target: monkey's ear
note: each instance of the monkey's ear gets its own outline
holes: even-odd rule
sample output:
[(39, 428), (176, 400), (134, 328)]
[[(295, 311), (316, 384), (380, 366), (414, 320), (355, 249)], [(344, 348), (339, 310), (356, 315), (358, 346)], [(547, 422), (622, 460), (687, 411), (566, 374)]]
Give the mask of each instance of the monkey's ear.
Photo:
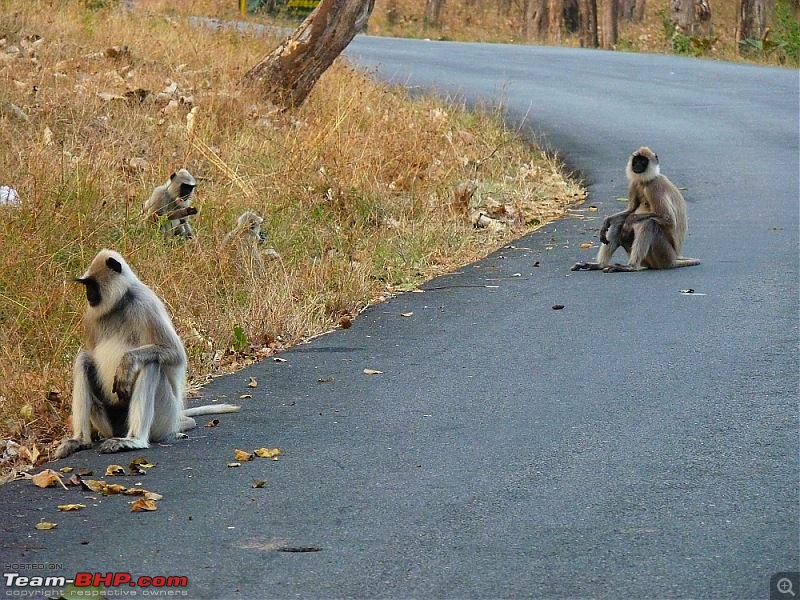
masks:
[(122, 273), (122, 264), (113, 257), (108, 257), (106, 261), (106, 266), (117, 273)]
[(175, 172), (174, 172), (170, 175), (170, 179), (171, 181), (176, 177), (177, 173)]

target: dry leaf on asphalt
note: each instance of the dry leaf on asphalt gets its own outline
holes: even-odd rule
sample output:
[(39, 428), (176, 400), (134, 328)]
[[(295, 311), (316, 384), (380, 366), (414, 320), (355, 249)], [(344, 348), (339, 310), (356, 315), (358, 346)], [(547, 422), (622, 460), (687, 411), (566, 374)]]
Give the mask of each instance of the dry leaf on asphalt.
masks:
[(263, 488), (266, 484), (266, 480), (253, 480), (251, 487), (255, 489)]
[(57, 509), (64, 512), (81, 510), (87, 506), (83, 504), (65, 504), (63, 505), (57, 505)]
[(401, 313), (401, 316), (404, 317), (410, 317), (415, 313), (411, 312), (404, 312), (406, 313)]
[(47, 522), (42, 522), (36, 523), (35, 528), (38, 530), (48, 530), (53, 529), (57, 527), (57, 523)]
[(212, 428), (218, 426), (220, 422), (219, 419), (214, 418), (203, 426), (207, 428)]
[(585, 242), (580, 244), (580, 247), (584, 249), (588, 249), (593, 247), (593, 244), (589, 242)]
[(55, 486), (57, 483), (66, 489), (66, 488), (57, 472), (56, 472), (51, 469), (46, 469), (31, 477), (31, 481), (40, 488), (45, 488)]
[(255, 455), (261, 458), (271, 458), (276, 459), (283, 452), (278, 448), (269, 448), (263, 447), (255, 450), (254, 453)]
[(225, 465), (229, 468), (233, 468), (240, 467), (241, 465), (241, 463), (237, 462), (232, 462)]
[(253, 454), (246, 451), (240, 449), (236, 449), (234, 453), (234, 457), (237, 462), (244, 462), (252, 460), (254, 458)]
[(258, 384), (258, 383), (255, 377), (250, 377), (247, 386), (251, 388), (256, 388)]
[(367, 368), (363, 369), (363, 374), (372, 375), (383, 374), (383, 371)]
[(124, 468), (120, 465), (113, 464), (107, 466), (105, 474), (107, 476), (120, 476), (124, 475)]
[(155, 511), (157, 508), (155, 500), (142, 498), (133, 502), (131, 506), (131, 512)]

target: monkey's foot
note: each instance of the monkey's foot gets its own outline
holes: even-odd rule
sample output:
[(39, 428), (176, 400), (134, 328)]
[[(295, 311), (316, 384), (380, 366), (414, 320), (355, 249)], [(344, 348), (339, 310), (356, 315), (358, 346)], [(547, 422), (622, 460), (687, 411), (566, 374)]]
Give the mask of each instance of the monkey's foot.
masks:
[(149, 444), (147, 440), (132, 438), (110, 438), (102, 442), (99, 449), (100, 453), (114, 453), (123, 451), (148, 448)]
[(599, 263), (587, 262), (579, 262), (571, 267), (571, 271), (575, 271), (586, 270), (588, 271), (593, 270), (601, 270), (602, 268)]
[(612, 264), (614, 265), (609, 265), (602, 269), (604, 273), (625, 272), (634, 272), (640, 270), (644, 269), (637, 269), (633, 267), (627, 265), (617, 264)]
[(58, 460), (66, 457), (80, 450), (91, 447), (91, 444), (84, 444), (78, 439), (64, 438), (54, 453), (54, 459)]

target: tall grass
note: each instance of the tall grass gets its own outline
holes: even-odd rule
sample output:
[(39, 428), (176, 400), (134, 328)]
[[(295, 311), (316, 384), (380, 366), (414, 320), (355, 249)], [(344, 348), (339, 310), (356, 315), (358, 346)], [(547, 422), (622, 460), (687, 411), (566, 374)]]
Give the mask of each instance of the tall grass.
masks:
[[(565, 206), (583, 197), (579, 185), (563, 179), (557, 165), (504, 129), (494, 114), (469, 113), (429, 98), (409, 99), (402, 90), (387, 90), (339, 62), (321, 80), (304, 107), (292, 113), (281, 113), (263, 102), (258, 90), (239, 87), (240, 76), (276, 42), (191, 27), (182, 18), (162, 16), (151, 2), (132, 12), (55, 0), (5, 0), (0, 7), (0, 183), (18, 190), (22, 208), (0, 207), (0, 436), (43, 447), (65, 434), (69, 405), (71, 364), (82, 340), (83, 291), (71, 282), (103, 246), (118, 250), (165, 301), (190, 354), (190, 381), (194, 388), (210, 375), (223, 372), (335, 327), (344, 315), (354, 316), (369, 304), (479, 256), (564, 211)], [(152, 188), (183, 166), (199, 180), (194, 240), (165, 239), (139, 212)], [(245, 208), (262, 214), (271, 245), (282, 255), (258, 271), (220, 248), (222, 239)], [(474, 205), (491, 197), (515, 206), (519, 219), (492, 231), (475, 230), (462, 210), (452, 207), (453, 187), (470, 179), (478, 184)]]

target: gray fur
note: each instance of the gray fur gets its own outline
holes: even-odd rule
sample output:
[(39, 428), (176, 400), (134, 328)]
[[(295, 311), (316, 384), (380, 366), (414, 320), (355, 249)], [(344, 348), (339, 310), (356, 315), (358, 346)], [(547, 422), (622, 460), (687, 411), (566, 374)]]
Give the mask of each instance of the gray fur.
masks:
[[(165, 218), (162, 228), (165, 233), (190, 238), (194, 235), (189, 219), (193, 215), (197, 213), (197, 209), (192, 206), (195, 194), (196, 181), (189, 171), (183, 168), (171, 175), (165, 183), (155, 188), (150, 197), (144, 204), (143, 212), (146, 216), (156, 219)], [(181, 194), (181, 186), (184, 186), (184, 191), (191, 189), (188, 193)]]

